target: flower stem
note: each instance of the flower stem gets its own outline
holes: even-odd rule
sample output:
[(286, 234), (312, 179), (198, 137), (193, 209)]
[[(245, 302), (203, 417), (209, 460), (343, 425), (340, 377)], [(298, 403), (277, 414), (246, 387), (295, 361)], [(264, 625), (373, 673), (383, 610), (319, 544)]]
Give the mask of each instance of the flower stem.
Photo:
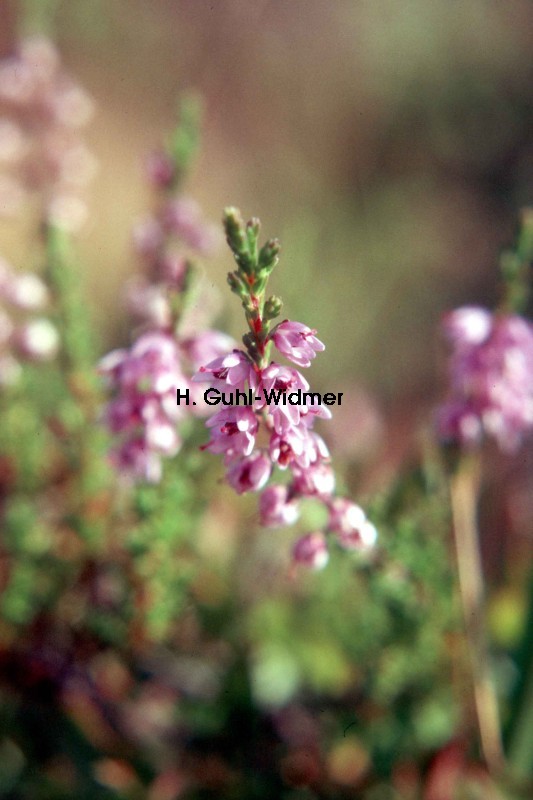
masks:
[(488, 768), (493, 772), (500, 772), (504, 761), (497, 699), (488, 661), (488, 649), (484, 618), (484, 595), (483, 578), (478, 536), (476, 515), (480, 481), (480, 466), (478, 457), (463, 457), (450, 481), (450, 489), (454, 536), (460, 591), (470, 663), (477, 725), (482, 752)]

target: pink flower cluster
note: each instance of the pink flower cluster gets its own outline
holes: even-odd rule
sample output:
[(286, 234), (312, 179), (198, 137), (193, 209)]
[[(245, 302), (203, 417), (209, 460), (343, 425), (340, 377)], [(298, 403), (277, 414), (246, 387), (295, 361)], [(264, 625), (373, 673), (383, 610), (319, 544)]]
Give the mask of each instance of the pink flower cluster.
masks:
[(38, 193), (43, 197), (45, 219), (53, 224), (72, 230), (78, 229), (86, 219), (87, 211), (81, 192), (94, 174), (96, 161), (80, 137), (79, 131), (91, 117), (93, 108), (91, 100), (82, 88), (62, 71), (58, 52), (46, 38), (35, 37), (20, 41), (16, 53), (0, 61), (0, 214), (17, 214), (28, 194)]
[(130, 350), (114, 350), (100, 362), (100, 371), (108, 380), (109, 386), (115, 393), (115, 399), (106, 406), (105, 419), (111, 433), (121, 438), (112, 453), (113, 461), (121, 468), (148, 481), (157, 482), (161, 476), (161, 456), (172, 456), (179, 450), (180, 442), (176, 428), (182, 410), (176, 403), (176, 388), (186, 382), (181, 370), (180, 359), (176, 343), (172, 337), (164, 333), (155, 332), (142, 335)]
[[(114, 396), (104, 409), (103, 420), (116, 442), (111, 452), (111, 460), (119, 471), (139, 480), (158, 482), (162, 475), (162, 457), (171, 457), (179, 451), (182, 441), (177, 427), (187, 414), (187, 407), (176, 403), (176, 391), (190, 390), (192, 403), (198, 387), (192, 384), (189, 377), (204, 357), (216, 355), (228, 347), (228, 337), (216, 331), (205, 331), (183, 340), (164, 330), (152, 330), (141, 334), (130, 349), (113, 350), (100, 361), (99, 370), (106, 380), (108, 389)], [(201, 409), (203, 404), (191, 406), (191, 410)]]
[(440, 438), (466, 447), (478, 445), (485, 436), (493, 437), (502, 451), (513, 452), (518, 448), (524, 438), (533, 428), (533, 325), (518, 315), (497, 315), (478, 307), (463, 307), (446, 315), (443, 322), (444, 333), (452, 347), (449, 369), (449, 397), (437, 412), (437, 427)]
[[(139, 222), (133, 232), (134, 248), (144, 267), (144, 275), (131, 281), (127, 290), (127, 300), (130, 311), (140, 322), (159, 328), (167, 328), (172, 325), (173, 307), (173, 296), (183, 292), (189, 278), (188, 257), (192, 255), (206, 256), (212, 253), (219, 241), (218, 233), (213, 225), (205, 222), (199, 205), (193, 199), (183, 196), (174, 196), (165, 191), (166, 184), (152, 176), (153, 182), (160, 191), (160, 203), (155, 213)], [(161, 153), (160, 160), (165, 158)]]
[[(234, 345), (234, 340), (219, 331), (204, 328), (209, 318), (209, 300), (201, 290), (193, 303), (187, 295), (192, 272), (188, 254), (207, 252), (212, 243), (211, 228), (203, 222), (199, 208), (194, 201), (172, 195), (172, 163), (161, 153), (156, 165), (159, 171), (154, 175), (154, 156), (149, 166), (151, 180), (158, 192), (158, 209), (154, 215), (135, 228), (134, 245), (142, 263), (143, 273), (127, 286), (127, 303), (131, 314), (142, 324), (132, 348), (112, 351), (100, 363), (100, 372), (105, 378), (112, 397), (103, 412), (104, 422), (116, 441), (111, 453), (112, 461), (119, 471), (134, 479), (157, 482), (162, 478), (162, 458), (175, 456), (182, 444), (178, 426), (189, 412), (205, 416), (205, 403), (192, 403), (199, 398), (199, 387), (189, 380), (201, 364), (212, 360)], [(190, 391), (190, 406), (176, 403), (176, 392)]]
[(54, 357), (59, 347), (59, 335), (53, 324), (43, 316), (34, 316), (35, 312), (44, 312), (49, 302), (48, 289), (37, 275), (30, 273), (16, 273), (7, 263), (0, 259), (0, 387), (11, 385), (17, 382), (21, 372), (20, 359), (39, 361), (45, 361)]
[[(252, 390), (253, 405), (225, 406), (207, 421), (211, 439), (203, 448), (224, 456), (227, 480), (237, 493), (262, 490), (259, 505), (261, 524), (270, 527), (290, 525), (299, 519), (301, 502), (312, 497), (325, 505), (328, 516), (327, 531), (333, 533), (342, 547), (363, 550), (372, 546), (376, 538), (376, 530), (359, 507), (344, 498), (334, 497), (335, 477), (329, 462), (329, 451), (324, 441), (313, 429), (315, 418), (331, 418), (331, 411), (307, 400), (299, 405), (284, 404), (282, 396), (301, 390), (306, 393), (310, 386), (298, 370), (273, 362), (261, 368), (243, 351), (236, 349), (200, 368), (193, 379), (225, 393)], [(308, 367), (318, 351), (324, 350), (324, 345), (316, 336), (315, 331), (300, 323), (287, 320), (276, 325), (268, 336), (266, 343), (273, 342), (280, 353), (299, 366)], [(329, 558), (324, 531), (315, 531), (300, 538), (293, 548), (294, 561), (316, 569), (323, 567)], [(289, 472), (289, 482), (266, 486), (275, 468)]]

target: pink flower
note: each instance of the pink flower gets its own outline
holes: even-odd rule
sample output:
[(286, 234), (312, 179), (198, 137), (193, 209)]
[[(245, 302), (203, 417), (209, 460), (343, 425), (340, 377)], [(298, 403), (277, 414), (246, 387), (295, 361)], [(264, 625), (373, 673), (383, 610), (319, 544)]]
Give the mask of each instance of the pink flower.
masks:
[(52, 359), (57, 353), (60, 343), (58, 331), (48, 319), (40, 318), (25, 323), (16, 329), (13, 338), (13, 345), (18, 354), (30, 360), (43, 361)]
[[(5, 177), (17, 194), (40, 193), (42, 215), (55, 225), (74, 231), (82, 224), (86, 216), (86, 207), (79, 195), (81, 187), (91, 179), (95, 169), (95, 160), (80, 138), (79, 129), (87, 123), (92, 113), (92, 103), (86, 92), (62, 71), (58, 52), (45, 38), (31, 38), (19, 42), (14, 54), (0, 61), (0, 116), (2, 120), (0, 135), (0, 147), (4, 169), (10, 170), (11, 174)], [(0, 214), (17, 212), (17, 197), (14, 203), (11, 199), (7, 208), (0, 204)], [(0, 181), (5, 187), (5, 180), (2, 174)]]
[(205, 222), (202, 215), (200, 207), (196, 201), (186, 197), (178, 197), (169, 201), (163, 210), (163, 223), (168, 232), (180, 238), (188, 247), (208, 256), (216, 248), (218, 241), (218, 232), (212, 225)]
[(227, 480), (239, 495), (249, 491), (257, 491), (263, 488), (270, 476), (272, 469), (271, 461), (259, 451), (236, 461), (230, 463), (227, 473)]
[(517, 449), (523, 438), (533, 427), (533, 326), (521, 317), (513, 315), (503, 316), (489, 315), (489, 330), (485, 330), (487, 321), (481, 309), (476, 310), (477, 325), (460, 323), (473, 319), (471, 309), (460, 309), (447, 317), (447, 326), (455, 318), (453, 349), (450, 361), (450, 391), (448, 399), (437, 411), (437, 427), (440, 437), (466, 446), (478, 444), (484, 435), (493, 437), (502, 450), (511, 452)]
[(295, 563), (305, 566), (314, 570), (319, 570), (325, 567), (329, 559), (325, 535), (321, 532), (313, 532), (305, 535), (297, 540), (293, 547), (292, 555)]
[(175, 291), (182, 292), (184, 289), (189, 267), (187, 259), (181, 253), (170, 250), (159, 256), (157, 264), (157, 278), (161, 280), (168, 288)]
[(153, 260), (157, 255), (164, 242), (164, 233), (158, 221), (152, 217), (147, 217), (136, 224), (132, 232), (133, 244), (135, 251), (143, 258), (149, 260)]
[(187, 358), (191, 363), (194, 370), (202, 370), (202, 365), (208, 364), (212, 363), (215, 359), (223, 358), (234, 345), (234, 340), (226, 334), (217, 330), (206, 330), (181, 341), (180, 346)]
[(367, 520), (364, 512), (359, 506), (344, 498), (334, 498), (330, 503), (329, 529), (336, 534), (340, 545), (346, 549), (368, 550), (373, 547), (377, 538), (376, 528)]
[(492, 314), (488, 311), (480, 307), (470, 306), (466, 306), (443, 315), (442, 328), (445, 336), (451, 343), (459, 347), (480, 344), (487, 339), (492, 327)]
[(368, 519), (357, 528), (348, 533), (341, 533), (337, 534), (337, 538), (340, 545), (345, 549), (352, 549), (360, 551), (367, 551), (373, 548), (377, 540), (377, 531), (375, 527)]
[(163, 285), (149, 283), (141, 279), (133, 279), (126, 287), (126, 303), (131, 314), (139, 320), (155, 328), (163, 329), (168, 328), (172, 321), (171, 308), (166, 290)]
[(271, 437), (269, 450), (272, 460), (277, 463), (282, 470), (288, 466), (296, 466), (302, 469), (307, 469), (316, 462), (329, 457), (329, 450), (320, 436), (311, 430), (304, 424), (300, 424), (288, 429), (285, 433), (281, 434), (274, 432)]
[(203, 445), (203, 449), (207, 449), (214, 453), (224, 453), (227, 464), (235, 458), (251, 455), (255, 442), (255, 434), (259, 425), (255, 415), (248, 406), (224, 408), (206, 422), (207, 427), (211, 428), (211, 438), (207, 445)]
[(180, 358), (176, 342), (165, 333), (151, 332), (142, 335), (130, 350), (118, 350), (110, 352), (100, 363), (99, 368), (115, 395), (104, 410), (104, 419), (111, 433), (119, 437), (119, 442), (112, 451), (112, 458), (118, 468), (130, 473), (135, 477), (151, 481), (158, 481), (161, 474), (160, 456), (170, 457), (177, 453), (182, 444), (175, 425), (185, 413), (185, 408), (176, 404), (176, 389), (188, 385), (181, 371)]
[(334, 490), (335, 486), (335, 475), (333, 469), (327, 464), (322, 461), (317, 461), (305, 469), (300, 469), (296, 467), (293, 471), (294, 477), (294, 490), (296, 494), (306, 496), (316, 496), (325, 498), (330, 496)]
[[(0, 385), (5, 386), (15, 384), (21, 373), (21, 368), (18, 362), (13, 356), (26, 360), (45, 361), (52, 359), (57, 353), (60, 344), (58, 331), (50, 321), (43, 317), (32, 317), (31, 312), (42, 309), (50, 301), (46, 285), (38, 276), (31, 273), (16, 273), (7, 262), (0, 258), (0, 301), (11, 307), (5, 310), (0, 307), (0, 358), (3, 375), (0, 379)], [(16, 310), (15, 319), (11, 317), (12, 308)]]
[(307, 453), (310, 443), (307, 429), (302, 426), (298, 427), (290, 428), (283, 434), (274, 433), (271, 437), (269, 448), (270, 456), (273, 462), (277, 463), (280, 468), (284, 469), (293, 464), (303, 462), (302, 467), (308, 467), (310, 460)]
[(163, 151), (159, 150), (150, 154), (146, 163), (146, 173), (149, 181), (157, 188), (161, 188), (165, 189), (171, 187), (175, 178), (175, 166), (172, 159)]
[(323, 351), (325, 348), (324, 344), (315, 336), (316, 331), (301, 323), (285, 320), (277, 325), (272, 331), (269, 337), (274, 343), (279, 352), (284, 355), (290, 360), (302, 367), (309, 367), (311, 360), (316, 357), (316, 352)]
[(348, 500), (344, 498), (334, 498), (330, 504), (330, 512), (329, 527), (334, 531), (340, 533), (348, 533), (360, 527), (366, 521), (366, 516), (362, 508)]
[(37, 275), (30, 273), (17, 273), (13, 272), (4, 276), (3, 285), (0, 286), (0, 293), (3, 299), (18, 309), (30, 311), (43, 309), (49, 301), (49, 296), (47, 288), (43, 282)]
[(120, 375), (120, 381), (123, 387), (133, 389), (144, 394), (151, 392), (161, 395), (170, 392), (175, 399), (175, 390), (187, 381), (182, 374), (179, 354), (175, 340), (171, 336), (157, 332), (148, 332), (139, 337), (119, 367)]
[(289, 492), (286, 486), (280, 485), (273, 485), (268, 487), (262, 492), (259, 502), (260, 520), (262, 526), (269, 527), (278, 527), (288, 525), (292, 525), (298, 518), (299, 514), (299, 510), (297, 502), (289, 499)]
[(309, 402), (301, 409), (301, 422), (309, 428), (313, 427), (315, 418), (328, 419), (332, 419), (332, 413), (328, 408), (322, 405)]
[(147, 447), (144, 437), (140, 436), (135, 438), (129, 439), (111, 450), (110, 459), (113, 465), (123, 474), (129, 475), (137, 480), (142, 480), (152, 483), (157, 483), (161, 480), (162, 474), (162, 465), (160, 456)]
[(212, 388), (216, 388), (223, 390), (228, 387), (232, 387), (239, 390), (244, 391), (246, 382), (250, 382), (254, 381), (255, 377), (253, 366), (251, 362), (244, 352), (236, 349), (226, 355), (218, 357), (210, 362), (205, 366), (201, 366), (192, 379), (195, 382), (208, 382)]
[(281, 366), (274, 362), (260, 372), (260, 381), (258, 394), (261, 398), (259, 407), (266, 405), (268, 415), (272, 420), (273, 426), (277, 433), (282, 434), (299, 423), (302, 411), (306, 411), (305, 403), (294, 405), (288, 402), (288, 395), (300, 391), (306, 392), (309, 388), (309, 384), (298, 371), (292, 368)]

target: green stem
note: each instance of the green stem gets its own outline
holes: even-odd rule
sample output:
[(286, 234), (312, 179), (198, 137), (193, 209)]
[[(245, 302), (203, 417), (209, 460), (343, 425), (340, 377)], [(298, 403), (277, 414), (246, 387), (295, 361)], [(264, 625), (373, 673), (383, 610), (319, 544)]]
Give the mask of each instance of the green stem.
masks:
[(84, 369), (92, 373), (95, 359), (95, 353), (89, 321), (87, 317), (87, 306), (80, 287), (80, 276), (74, 265), (67, 235), (58, 228), (48, 227), (45, 233), (46, 240), (48, 273), (52, 290), (55, 295), (59, 325), (63, 341), (63, 355), (67, 372), (76, 372)]
[(72, 480), (70, 521), (87, 543), (98, 549), (102, 541), (103, 521), (92, 517), (88, 510), (95, 497), (103, 490), (107, 477), (103, 457), (103, 438), (99, 427), (95, 425), (100, 399), (94, 367), (95, 355), (87, 311), (87, 306), (80, 284), (80, 277), (73, 261), (68, 238), (63, 231), (48, 226), (45, 231), (48, 274), (56, 309), (56, 319), (61, 338), (62, 346), (60, 355), (64, 385), (64, 395), (56, 410), (62, 432), (59, 437), (69, 464)]

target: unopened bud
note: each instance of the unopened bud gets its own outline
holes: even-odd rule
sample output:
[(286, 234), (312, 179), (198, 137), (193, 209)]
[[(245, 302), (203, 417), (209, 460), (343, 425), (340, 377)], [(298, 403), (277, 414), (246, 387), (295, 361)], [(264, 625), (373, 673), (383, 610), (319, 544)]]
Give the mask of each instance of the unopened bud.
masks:
[(280, 313), (283, 303), (279, 297), (275, 296), (271, 296), (266, 300), (264, 308), (264, 318), (267, 320), (271, 320), (277, 317)]
[(247, 239), (243, 220), (240, 212), (237, 208), (229, 207), (224, 210), (223, 223), (228, 243), (230, 247), (236, 255), (240, 255), (247, 253), (248, 247)]
[(244, 298), (247, 294), (247, 290), (237, 272), (229, 272), (227, 276), (227, 282), (230, 287), (231, 291), (238, 295), (239, 297)]
[(176, 168), (173, 160), (166, 152), (159, 150), (150, 154), (146, 163), (146, 171), (148, 179), (152, 185), (159, 189), (167, 189), (173, 186), (176, 175)]
[(277, 264), (280, 258), (278, 258), (281, 248), (279, 240), (275, 239), (271, 239), (262, 247), (259, 253), (259, 258), (258, 260), (259, 268), (266, 269), (270, 272)]

